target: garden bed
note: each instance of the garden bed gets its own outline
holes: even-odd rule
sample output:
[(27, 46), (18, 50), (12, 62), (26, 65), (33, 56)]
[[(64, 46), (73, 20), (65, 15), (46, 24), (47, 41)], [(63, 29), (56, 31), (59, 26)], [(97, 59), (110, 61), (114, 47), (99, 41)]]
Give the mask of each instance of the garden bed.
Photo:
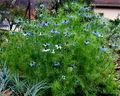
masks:
[[(44, 96), (101, 96), (118, 96), (118, 92), (119, 92), (118, 88), (119, 82), (116, 82), (115, 77), (116, 79), (116, 74), (113, 74), (116, 68), (116, 67), (113, 61), (117, 61), (118, 55), (115, 50), (115, 49), (119, 47), (119, 40), (118, 38), (119, 34), (116, 36), (114, 32), (118, 33), (120, 28), (116, 27), (114, 28), (110, 22), (102, 17), (98, 14), (93, 13), (92, 8), (85, 6), (79, 2), (73, 2), (71, 3), (65, 3), (63, 7), (58, 9), (58, 14), (47, 14), (45, 9), (42, 5), (37, 11), (37, 20), (32, 21), (26, 20), (16, 19), (18, 25), (22, 28), (22, 32), (9, 31), (7, 39), (7, 42), (4, 38), (1, 46), (5, 46), (2, 48), (2, 53), (0, 56), (0, 60), (6, 61), (6, 64), (12, 72), (20, 73), (22, 77), (26, 78), (28, 81), (33, 82), (39, 81), (46, 80), (49, 87), (48, 90), (44, 90)], [(22, 91), (21, 94), (25, 94)]]

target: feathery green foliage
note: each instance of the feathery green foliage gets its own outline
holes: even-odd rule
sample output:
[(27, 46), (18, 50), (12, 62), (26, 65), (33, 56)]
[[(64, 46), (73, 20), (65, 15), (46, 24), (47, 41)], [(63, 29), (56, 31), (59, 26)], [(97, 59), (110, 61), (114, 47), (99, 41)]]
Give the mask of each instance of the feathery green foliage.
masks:
[[(1, 44), (4, 46), (2, 55), (0, 55), (0, 59), (6, 59), (5, 57), (7, 56), (7, 60), (6, 63), (12, 71), (16, 72), (20, 72), (24, 77), (33, 81), (39, 80), (40, 81), (44, 79), (48, 80), (50, 88), (45, 92), (46, 96), (95, 96), (102, 95), (113, 96), (111, 95), (118, 96), (118, 84), (115, 80), (115, 74), (112, 74), (116, 68), (112, 60), (116, 60), (117, 55), (113, 54), (113, 50), (108, 47), (109, 43), (106, 39), (108, 35), (107, 31), (109, 30), (109, 21), (100, 16), (92, 12), (91, 8), (83, 6), (80, 2), (72, 2), (68, 5), (66, 2), (63, 7), (58, 9), (58, 13), (54, 17), (49, 14), (43, 13), (41, 14), (46, 14), (46, 16), (40, 17), (42, 20), (31, 21), (31, 25), (27, 20), (22, 22), (21, 26), (24, 32), (11, 32), (10, 34), (9, 41)], [(114, 44), (112, 41), (113, 47), (118, 47), (119, 43)]]

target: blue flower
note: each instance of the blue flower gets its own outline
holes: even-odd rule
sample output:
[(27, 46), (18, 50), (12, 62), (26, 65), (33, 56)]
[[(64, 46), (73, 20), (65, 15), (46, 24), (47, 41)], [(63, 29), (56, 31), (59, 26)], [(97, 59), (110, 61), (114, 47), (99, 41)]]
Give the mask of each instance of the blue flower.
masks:
[(25, 33), (30, 36), (33, 34), (29, 33)]
[(33, 34), (29, 35), (32, 37), (35, 37), (35, 35)]
[(39, 44), (40, 42), (36, 40), (35, 43), (35, 44)]
[(84, 11), (88, 10), (88, 8), (86, 7), (82, 7), (84, 8), (80, 8)]
[(74, 67), (75, 65), (76, 64), (71, 64), (71, 67)]
[(23, 20), (15, 20), (15, 23), (23, 23)]
[(96, 35), (96, 36), (100, 37), (100, 34), (96, 32), (93, 31), (92, 34)]
[(94, 22), (92, 19), (90, 22)]
[(69, 35), (68, 34), (67, 30), (65, 33), (64, 31), (65, 36)]
[(107, 24), (104, 22), (101, 24), (104, 26)]
[(40, 24), (47, 26), (49, 26), (47, 25), (51, 23), (49, 22), (44, 22), (44, 21)]
[(66, 24), (70, 22), (66, 20), (64, 20), (63, 19), (62, 24)]
[(39, 27), (42, 28), (42, 26)]
[(89, 15), (85, 15), (86, 18), (91, 18), (91, 16)]
[(78, 14), (79, 16), (82, 15), (83, 15), (83, 14), (79, 12)]
[(90, 29), (89, 25), (87, 28)]
[(10, 34), (12, 35), (16, 35), (16, 33), (14, 32), (12, 33)]
[(91, 42), (88, 41), (83, 42), (87, 45)]
[(54, 62), (54, 66), (60, 66), (60, 63), (58, 62)]
[(118, 47), (118, 45), (116, 44), (112, 44), (113, 47)]
[(102, 47), (100, 47), (100, 51), (106, 51), (106, 48)]
[(30, 67), (31, 67), (35, 66), (36, 62), (32, 62), (31, 64), (30, 62)]
[(78, 83), (78, 80), (75, 79), (74, 82), (77, 83)]
[(56, 31), (53, 33), (57, 34), (60, 34), (60, 31)]
[(50, 33), (51, 33), (54, 34), (52, 33), (59, 34), (60, 34), (60, 31), (55, 31), (52, 29)]
[(56, 23), (53, 25), (58, 26), (61, 24)]
[(40, 24), (45, 25), (45, 22), (44, 21)]
[(71, 33), (67, 36), (69, 37), (73, 34)]
[(94, 35), (98, 36), (101, 34), (97, 33)]
[(35, 37), (35, 35), (31, 33), (29, 33), (23, 32), (22, 35), (24, 36), (28, 36), (26, 35), (33, 37)]
[(52, 23), (48, 21), (47, 23), (50, 24)]
[(90, 38), (86, 40), (92, 41)]
[(95, 17), (100, 19), (102, 17), (99, 16), (97, 16)]
[(20, 20), (21, 23), (23, 23), (23, 20)]
[(53, 28), (50, 33), (54, 33)]
[(15, 23), (19, 23), (19, 20), (15, 20)]
[(48, 26), (48, 23), (45, 23), (46, 26)]
[(67, 31), (63, 33), (66, 34), (63, 36), (67, 37), (66, 36), (70, 37), (72, 34), (73, 33), (68, 33)]
[(25, 32), (22, 33), (23, 36), (27, 36), (29, 34)]

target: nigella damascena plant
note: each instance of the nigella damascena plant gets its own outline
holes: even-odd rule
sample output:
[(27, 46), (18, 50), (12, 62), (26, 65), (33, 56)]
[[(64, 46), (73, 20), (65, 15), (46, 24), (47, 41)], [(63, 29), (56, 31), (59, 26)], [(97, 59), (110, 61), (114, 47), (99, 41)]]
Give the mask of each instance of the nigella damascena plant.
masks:
[(39, 36), (42, 36), (42, 33), (40, 32)]
[(84, 11), (88, 10), (88, 7), (84, 7), (80, 9), (82, 9), (82, 11)]
[(50, 33), (51, 33), (54, 34), (52, 33), (59, 34), (60, 34), (60, 31), (55, 31), (52, 29)]
[(70, 37), (72, 34), (73, 33), (68, 33), (67, 31), (63, 33), (66, 34), (63, 36), (67, 37), (66, 36)]
[(44, 14), (40, 14), (39, 17), (42, 17), (43, 15)]
[(79, 12), (78, 14), (79, 16), (83, 15), (83, 14)]
[(86, 40), (91, 41), (93, 41), (89, 38)]
[(28, 36), (35, 37), (35, 35), (31, 33), (29, 33), (23, 32), (22, 35), (24, 36)]
[(15, 23), (19, 23), (19, 20), (15, 20)]
[(35, 44), (39, 44), (40, 43), (37, 39), (35, 42)]
[(86, 18), (91, 18), (91, 16), (89, 15), (85, 15)]
[(22, 33), (23, 36), (27, 36), (29, 34), (25, 32)]
[(49, 52), (51, 50), (49, 49), (43, 49), (42, 52)]
[(54, 32), (53, 28), (50, 33), (54, 33)]
[(100, 16), (96, 16), (96, 18), (100, 19), (101, 17)]
[(92, 23), (95, 21), (93, 20), (89, 21)]
[(104, 26), (106, 26), (106, 23), (104, 22), (101, 24)]
[(55, 54), (54, 48), (51, 53), (54, 54)]
[(70, 22), (66, 20), (64, 20), (63, 19), (62, 24), (68, 24)]
[(60, 34), (60, 31), (55, 31), (55, 34)]
[(32, 62), (28, 65), (30, 65), (30, 67), (34, 67), (36, 64), (36, 62)]
[(54, 65), (55, 67), (60, 66), (60, 62), (54, 62)]
[(112, 44), (112, 47), (118, 47), (118, 45), (116, 44)]
[(56, 23), (53, 25), (58, 26), (61, 24)]
[(44, 21), (40, 24), (45, 25), (45, 22)]
[(41, 28), (42, 28), (42, 26), (38, 26)]
[(19, 20), (17, 19), (13, 21), (15, 21), (15, 23), (23, 23), (23, 20)]
[(69, 45), (74, 46), (76, 45), (73, 43), (69, 43)]
[(97, 32), (92, 31), (94, 32), (91, 33), (97, 36), (100, 34)]
[(50, 44), (48, 43), (43, 44), (44, 47), (50, 46)]
[(103, 37), (104, 36), (97, 32), (92, 31), (94, 32), (91, 33), (99, 37)]
[(88, 41), (84, 41), (84, 42), (87, 46), (90, 42)]
[(98, 48), (101, 50), (99, 51), (106, 51), (106, 49), (107, 48), (103, 47)]
[(44, 8), (45, 7), (43, 3), (42, 5), (41, 3), (40, 8)]
[(80, 16), (84, 14), (79, 11), (77, 14)]
[(15, 32), (11, 32), (11, 35), (16, 35), (16, 33)]
[(55, 45), (56, 49), (61, 49), (63, 48), (59, 45)]
[(52, 24), (48, 21), (44, 22), (44, 21), (40, 24), (47, 26), (50, 24)]
[(73, 2), (70, 4), (74, 5), (77, 3)]
[(87, 29), (90, 29), (89, 25), (88, 27), (87, 25)]
[(73, 82), (78, 83), (78, 80), (76, 79), (73, 80), (75, 81)]
[(18, 41), (18, 38), (16, 38), (16, 41)]
[(66, 76), (63, 75), (62, 78), (64, 81), (66, 78)]

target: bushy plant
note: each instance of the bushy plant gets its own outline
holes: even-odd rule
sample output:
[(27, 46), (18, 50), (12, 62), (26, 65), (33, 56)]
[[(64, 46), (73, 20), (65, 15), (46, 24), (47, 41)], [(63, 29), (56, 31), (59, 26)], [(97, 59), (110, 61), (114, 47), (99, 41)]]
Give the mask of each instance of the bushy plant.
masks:
[(10, 34), (9, 41), (2, 44), (4, 46), (2, 55), (0, 55), (0, 59), (7, 59), (4, 57), (8, 57), (6, 62), (12, 71), (16, 71), (20, 73), (24, 77), (33, 81), (47, 79), (51, 88), (48, 93), (47, 91), (45, 96), (89, 96), (106, 95), (110, 96), (111, 95), (117, 96), (117, 91), (118, 85), (115, 80), (114, 81), (115, 76), (113, 72), (115, 68), (113, 61), (117, 57), (112, 55), (112, 49), (108, 49), (108, 42), (106, 41), (108, 26), (108, 21), (98, 15), (93, 13), (88, 7), (85, 7), (81, 4), (73, 1), (70, 5), (70, 13), (67, 12), (68, 7), (65, 3), (64, 7), (66, 8), (61, 8), (58, 10), (59, 14), (55, 17), (44, 18), (43, 21), (31, 21), (30, 25), (28, 21), (24, 21), (22, 25), (23, 32), (11, 32)]

